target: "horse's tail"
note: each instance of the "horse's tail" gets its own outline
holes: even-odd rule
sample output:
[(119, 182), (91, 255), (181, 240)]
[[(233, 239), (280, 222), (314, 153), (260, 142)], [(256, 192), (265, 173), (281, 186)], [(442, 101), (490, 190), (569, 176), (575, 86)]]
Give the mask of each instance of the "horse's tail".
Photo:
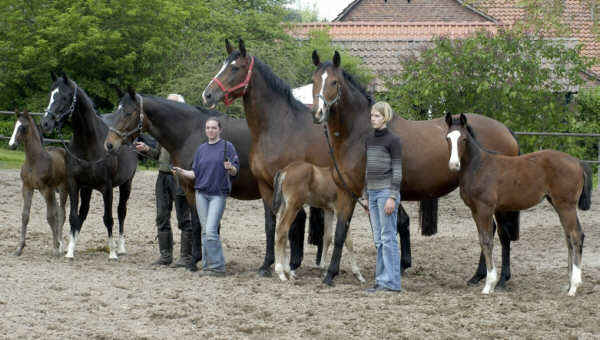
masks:
[(282, 187), (282, 183), (285, 177), (285, 175), (280, 169), (276, 174), (274, 178), (274, 190), (272, 206), (272, 212), (276, 216), (280, 208), (283, 203), (285, 210), (285, 201), (283, 198)]
[(589, 165), (581, 161), (580, 162), (583, 169), (584, 185), (582, 192), (579, 199), (578, 205), (581, 210), (589, 210), (591, 206), (591, 195), (593, 183), (592, 180), (592, 171)]

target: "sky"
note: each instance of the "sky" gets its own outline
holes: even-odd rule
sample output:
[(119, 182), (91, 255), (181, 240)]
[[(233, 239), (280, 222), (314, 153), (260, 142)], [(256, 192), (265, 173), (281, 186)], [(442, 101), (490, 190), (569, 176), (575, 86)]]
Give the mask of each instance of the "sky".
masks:
[(352, 0), (296, 0), (290, 5), (294, 8), (298, 8), (299, 6), (312, 8), (316, 4), (320, 17), (324, 17), (326, 19), (330, 21), (336, 17), (346, 6), (352, 2)]

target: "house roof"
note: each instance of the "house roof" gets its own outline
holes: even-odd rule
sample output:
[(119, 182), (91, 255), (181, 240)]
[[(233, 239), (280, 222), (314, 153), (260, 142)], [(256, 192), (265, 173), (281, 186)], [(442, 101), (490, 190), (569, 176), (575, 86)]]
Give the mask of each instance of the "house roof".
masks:
[[(338, 22), (351, 20), (354, 21), (375, 20), (384, 21), (426, 21), (455, 21), (483, 21), (498, 22), (494, 18), (472, 6), (464, 3), (462, 0), (447, 0), (442, 2), (433, 0), (415, 0), (411, 1), (403, 0), (388, 0), (384, 1), (354, 0), (345, 8), (340, 13), (332, 22)], [(355, 17), (349, 14), (359, 5), (363, 5), (369, 14), (369, 18), (357, 16)]]

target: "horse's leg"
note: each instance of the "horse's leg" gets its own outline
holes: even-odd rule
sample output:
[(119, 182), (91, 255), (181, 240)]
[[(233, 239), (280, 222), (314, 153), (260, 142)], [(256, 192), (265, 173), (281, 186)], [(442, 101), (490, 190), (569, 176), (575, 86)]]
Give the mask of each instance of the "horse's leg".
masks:
[(401, 248), (401, 274), (403, 274), (406, 269), (411, 267), (412, 263), (411, 256), (410, 229), (409, 231), (410, 220), (408, 215), (402, 205), (403, 204), (399, 204), (398, 219), (397, 224), (397, 228), (399, 236)]
[(290, 228), (289, 234), (290, 248), (290, 262), (289, 264), (292, 271), (292, 275), (294, 275), (294, 271), (301, 265), (303, 259), (304, 245), (304, 239), (306, 220), (306, 213), (301, 206)]
[(61, 254), (64, 252), (63, 237), (63, 227), (65, 222), (66, 216), (66, 202), (68, 198), (68, 188), (66, 184), (62, 184), (59, 188), (59, 202), (60, 206), (58, 211), (59, 217), (58, 231), (59, 239), (59, 251)]
[(265, 215), (265, 223), (266, 245), (266, 252), (263, 264), (259, 269), (258, 274), (263, 277), (271, 277), (271, 271), (270, 267), (274, 262), (274, 248), (275, 226), (275, 217), (271, 210), (270, 205), (263, 197), (263, 203)]
[(58, 231), (58, 223), (59, 221), (57, 205), (55, 194), (55, 188), (48, 187), (40, 190), (44, 198), (46, 204), (47, 210), (47, 221), (52, 231), (53, 241), (53, 253), (56, 257), (60, 255), (60, 247)]
[(72, 177), (68, 181), (68, 185), (70, 201), (70, 214), (69, 218), (70, 224), (69, 243), (67, 248), (67, 252), (65, 255), (66, 258), (73, 258), (78, 236), (81, 229), (81, 221), (77, 213), (77, 209), (79, 202), (79, 193), (80, 189), (78, 185)]
[(285, 203), (285, 209), (279, 213), (279, 219), (276, 224), (274, 252), (275, 252), (275, 271), (283, 282), (287, 280), (286, 272), (292, 279), (291, 269), (290, 267), (286, 249), (286, 245), (291, 227), (299, 210), (301, 210), (301, 206), (295, 202), (291, 201)]
[(114, 220), (112, 214), (113, 190), (112, 185), (109, 180), (107, 184), (106, 182), (103, 192), (104, 212), (103, 220), (107, 230), (108, 238), (109, 255), (109, 259), (116, 260), (118, 259), (117, 252), (117, 246), (116, 242), (113, 237), (113, 230)]
[(347, 234), (350, 223), (350, 220), (355, 206), (355, 202), (349, 194), (342, 190), (338, 189), (338, 199), (336, 203), (337, 220), (335, 233), (334, 248), (328, 271), (322, 282), (332, 287), (334, 277), (338, 275), (342, 254), (342, 250)]
[[(470, 278), (467, 282), (468, 285), (477, 285), (482, 279), (486, 278), (486, 274), (487, 270), (484, 253), (482, 249), (480, 255), (479, 262), (475, 272), (471, 279)], [(496, 223), (493, 219), (492, 222), (492, 226), (493, 232), (491, 233), (494, 233), (497, 227)], [(503, 262), (503, 271), (504, 269), (504, 261)], [(504, 247), (503, 249), (503, 257), (504, 255)], [(504, 260), (504, 256), (503, 259)]]
[(485, 208), (478, 211), (473, 211), (473, 216), (477, 226), (480, 243), (481, 248), (485, 258), (486, 266), (488, 269), (486, 275), (486, 280), (485, 285), (482, 291), (482, 294), (488, 294), (492, 293), (498, 280), (497, 273), (493, 259), (493, 227), (492, 212), (488, 211)]
[(510, 260), (510, 254), (511, 240), (515, 239), (510, 233), (515, 230), (518, 226), (519, 211), (514, 212), (497, 212), (495, 216), (497, 224), (497, 231), (502, 247), (502, 268), (499, 282), (496, 286), (496, 288), (505, 288), (507, 281), (511, 279)]
[(131, 191), (132, 179), (119, 186), (119, 199), (118, 210), (119, 232), (119, 236), (117, 254), (120, 255), (126, 254), (124, 228), (124, 223), (127, 211), (127, 203), (130, 196)]
[(324, 214), (323, 209), (312, 207), (310, 207), (309, 224), (309, 237), (308, 241), (309, 243), (317, 246), (317, 250), (315, 262), (318, 267), (322, 263), (323, 255), (323, 247), (324, 221)]
[(356, 255), (353, 248), (353, 243), (351, 235), (351, 230), (348, 230), (347, 235), (345, 242), (346, 247), (348, 251), (348, 255), (350, 259), (352, 271), (355, 277), (362, 283), (366, 283), (366, 281), (362, 275), (356, 259)]
[(420, 201), (420, 207), (421, 231), (422, 235), (427, 236), (431, 236), (437, 233), (438, 202), (437, 198), (431, 199)]
[(89, 210), (92, 191), (92, 189), (90, 188), (82, 188), (84, 187), (80, 188), (81, 205), (79, 208), (79, 215), (78, 215), (81, 222), (81, 224), (83, 224), (87, 217)]
[(574, 296), (578, 288), (582, 283), (582, 255), (584, 236), (580, 223), (577, 217), (576, 205), (556, 204), (555, 208), (558, 214), (565, 233), (567, 246), (569, 257), (569, 271), (570, 281), (568, 295), (570, 296)]
[(17, 256), (20, 256), (26, 244), (26, 238), (27, 228), (29, 220), (30, 215), (30, 211), (34, 189), (24, 184), (23, 183), (22, 189), (23, 203), (22, 216), (21, 214), (22, 222), (21, 229), (20, 242), (18, 247), (14, 254)]
[(331, 261), (327, 261), (328, 251), (330, 246), (332, 242), (333, 228), (333, 210), (324, 210), (324, 225), (323, 246), (322, 259), (320, 267), (323, 271), (330, 262)]

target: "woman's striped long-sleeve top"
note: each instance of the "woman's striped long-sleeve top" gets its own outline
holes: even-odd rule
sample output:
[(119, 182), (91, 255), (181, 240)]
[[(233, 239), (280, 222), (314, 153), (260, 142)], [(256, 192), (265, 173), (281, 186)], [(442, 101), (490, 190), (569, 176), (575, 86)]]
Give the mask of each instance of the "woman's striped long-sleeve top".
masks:
[(402, 147), (400, 138), (396, 135), (388, 131), (388, 128), (375, 130), (373, 135), (369, 136), (366, 141), (367, 164), (366, 165), (366, 186), (367, 190), (379, 190), (388, 188), (392, 190), (392, 196), (396, 201), (400, 201), (400, 191), (402, 179)]

